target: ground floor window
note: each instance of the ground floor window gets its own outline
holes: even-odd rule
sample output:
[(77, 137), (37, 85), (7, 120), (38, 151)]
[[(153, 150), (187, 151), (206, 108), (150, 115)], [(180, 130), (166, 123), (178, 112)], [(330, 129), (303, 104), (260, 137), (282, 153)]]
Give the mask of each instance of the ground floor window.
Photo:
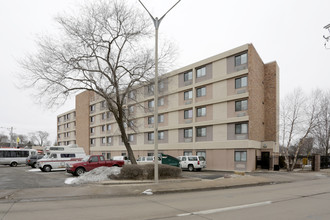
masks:
[(184, 151), (183, 157), (184, 156), (191, 156), (192, 155), (192, 151)]
[(235, 162), (246, 162), (247, 160), (247, 152), (245, 151), (235, 151)]
[(198, 156), (204, 156), (202, 157), (206, 158), (206, 152), (204, 151), (197, 151), (196, 154)]

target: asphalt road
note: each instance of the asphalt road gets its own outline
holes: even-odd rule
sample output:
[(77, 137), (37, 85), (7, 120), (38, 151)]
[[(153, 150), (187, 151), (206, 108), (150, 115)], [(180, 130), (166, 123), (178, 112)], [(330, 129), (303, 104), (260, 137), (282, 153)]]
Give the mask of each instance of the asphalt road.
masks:
[(64, 182), (66, 178), (73, 176), (68, 174), (64, 171), (55, 171), (48, 173), (42, 172), (38, 169), (34, 169), (28, 166), (22, 166), (12, 167), (8, 166), (0, 165), (0, 189), (21, 189), (32, 188), (55, 187), (65, 186)]
[(230, 189), (196, 192), (167, 194), (159, 195), (127, 197), (87, 198), (83, 198), (72, 200), (59, 200), (21, 201), (0, 203), (0, 220), (33, 219), (45, 218), (50, 219), (133, 219), (137, 220), (142, 219), (164, 219), (168, 220), (181, 219), (193, 220), (206, 219), (265, 219), (269, 220), (288, 219), (319, 219), (321, 220), (330, 219), (330, 211), (329, 207), (330, 197), (330, 178), (325, 176), (318, 179), (301, 181), (289, 183)]

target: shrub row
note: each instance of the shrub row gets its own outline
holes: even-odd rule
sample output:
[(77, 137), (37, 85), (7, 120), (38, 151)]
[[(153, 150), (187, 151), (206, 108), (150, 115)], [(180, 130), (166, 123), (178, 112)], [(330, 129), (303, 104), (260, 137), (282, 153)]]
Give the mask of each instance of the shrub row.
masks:
[[(127, 165), (123, 166), (119, 175), (113, 175), (109, 176), (110, 179), (135, 180), (149, 180), (154, 179), (154, 164), (150, 164), (140, 165), (133, 164), (131, 165)], [(177, 178), (181, 177), (181, 168), (168, 165), (160, 164), (158, 166), (159, 178), (162, 179), (173, 178)]]

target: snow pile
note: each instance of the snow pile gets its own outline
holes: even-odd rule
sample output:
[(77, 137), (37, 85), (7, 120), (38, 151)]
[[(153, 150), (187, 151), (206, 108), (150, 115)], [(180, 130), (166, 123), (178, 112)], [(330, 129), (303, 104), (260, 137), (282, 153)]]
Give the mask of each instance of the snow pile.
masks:
[(99, 167), (94, 169), (89, 172), (87, 172), (80, 176), (76, 178), (68, 178), (65, 180), (65, 184), (81, 184), (93, 182), (99, 182), (109, 180), (109, 176), (112, 175), (116, 175), (120, 174), (121, 168), (119, 167)]

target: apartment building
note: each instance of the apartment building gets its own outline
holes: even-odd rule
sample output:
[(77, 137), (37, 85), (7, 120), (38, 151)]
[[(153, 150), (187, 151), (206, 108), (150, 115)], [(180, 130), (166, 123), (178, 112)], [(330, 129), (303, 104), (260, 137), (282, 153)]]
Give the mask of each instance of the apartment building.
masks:
[[(159, 81), (158, 122), (159, 152), (174, 156), (187, 155), (202, 155), (206, 157), (208, 169), (219, 170), (231, 170), (252, 171), (256, 169), (257, 157), (270, 158), (269, 169), (279, 162), (273, 159), (279, 153), (278, 140), (279, 104), (279, 69), (276, 62), (264, 64), (252, 44), (246, 44), (163, 75)], [(115, 156), (126, 154), (126, 149), (121, 140), (119, 129), (113, 117), (106, 107), (105, 101), (90, 91), (86, 91), (76, 95), (76, 108), (58, 116), (58, 144), (63, 145), (74, 143), (85, 148), (87, 154), (102, 154), (109, 158)], [(153, 130), (154, 119), (153, 112), (154, 107), (153, 84), (141, 85), (130, 92), (127, 101), (127, 110), (131, 118), (127, 123), (126, 130), (133, 150), (136, 157), (140, 156), (153, 155), (154, 147), (153, 141), (154, 137)]]

